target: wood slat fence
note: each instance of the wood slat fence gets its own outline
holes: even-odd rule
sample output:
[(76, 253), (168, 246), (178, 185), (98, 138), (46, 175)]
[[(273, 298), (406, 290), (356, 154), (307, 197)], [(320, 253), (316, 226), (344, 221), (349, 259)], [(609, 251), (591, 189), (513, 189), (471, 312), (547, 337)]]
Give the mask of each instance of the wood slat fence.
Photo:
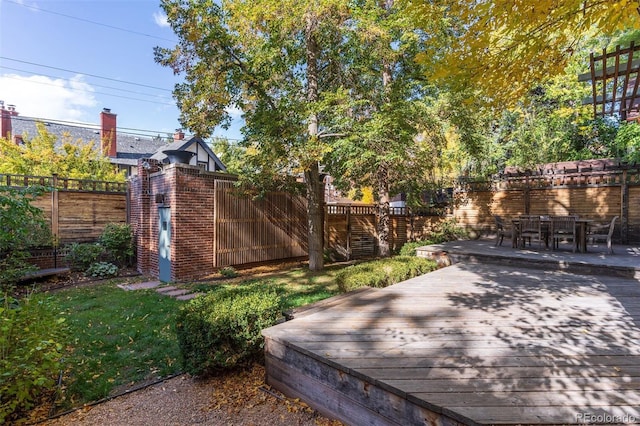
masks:
[(479, 234), (493, 233), (495, 227), (493, 215), (499, 215), (507, 218), (525, 214), (565, 215), (572, 214), (599, 222), (606, 222), (616, 215), (620, 217), (614, 236), (617, 241), (627, 244), (640, 243), (640, 169), (634, 165), (605, 170), (551, 170), (546, 173), (511, 176), (502, 176), (489, 182), (464, 182), (456, 189), (454, 197), (453, 216), (458, 223)]
[[(376, 207), (372, 205), (326, 205), (325, 209), (324, 240), (326, 249), (333, 251), (338, 258), (353, 259), (370, 257), (377, 255), (377, 224)], [(392, 207), (390, 211), (390, 248), (394, 251), (399, 250), (406, 242), (424, 239), (444, 219), (440, 216), (421, 214), (405, 207)]]
[(107, 223), (127, 223), (127, 183), (62, 178), (55, 176), (35, 176), (0, 174), (0, 187), (19, 188), (38, 186), (43, 187), (44, 193), (34, 201), (33, 205), (41, 209), (50, 226), (52, 232), (60, 245), (76, 242), (91, 242), (97, 240)]

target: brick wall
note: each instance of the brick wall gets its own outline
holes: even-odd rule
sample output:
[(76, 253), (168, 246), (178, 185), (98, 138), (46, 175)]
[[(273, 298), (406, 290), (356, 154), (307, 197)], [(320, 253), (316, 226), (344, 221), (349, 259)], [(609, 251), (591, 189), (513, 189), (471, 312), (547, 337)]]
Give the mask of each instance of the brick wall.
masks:
[[(265, 200), (253, 200), (235, 193), (232, 183), (237, 178), (228, 174), (204, 171), (197, 167), (183, 164), (172, 164), (160, 166), (156, 163), (150, 163), (150, 169), (138, 168), (143, 171), (131, 181), (131, 220), (135, 235), (138, 255), (138, 270), (142, 273), (154, 276), (159, 276), (158, 257), (159, 207), (169, 207), (171, 214), (171, 239), (170, 248), (172, 281), (204, 278), (215, 273), (223, 266), (302, 256), (306, 255), (301, 238), (306, 239), (306, 232), (299, 232), (298, 227), (291, 226), (292, 222), (305, 222), (300, 217), (300, 204), (289, 194), (267, 194)], [(225, 198), (222, 204), (215, 199), (223, 194)], [(222, 235), (216, 235), (217, 229), (223, 229)], [(288, 249), (289, 246), (299, 248), (295, 250)]]

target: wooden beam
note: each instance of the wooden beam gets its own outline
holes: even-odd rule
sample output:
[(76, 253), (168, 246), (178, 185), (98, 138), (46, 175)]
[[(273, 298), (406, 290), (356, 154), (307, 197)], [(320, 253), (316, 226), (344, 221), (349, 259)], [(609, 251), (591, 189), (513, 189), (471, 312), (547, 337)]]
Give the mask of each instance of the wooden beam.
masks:
[[(634, 50), (633, 51), (634, 44), (634, 40), (630, 44), (629, 56), (627, 61), (627, 65), (625, 73), (625, 79), (624, 88), (620, 102), (621, 107), (620, 107), (622, 119), (626, 119), (627, 114), (625, 113), (628, 109), (627, 104), (627, 93), (629, 81), (629, 76), (631, 72), (631, 65), (633, 60), (633, 56)], [(633, 107), (633, 102), (635, 98), (634, 96), (631, 96), (629, 103), (630, 103), (629, 107)]]

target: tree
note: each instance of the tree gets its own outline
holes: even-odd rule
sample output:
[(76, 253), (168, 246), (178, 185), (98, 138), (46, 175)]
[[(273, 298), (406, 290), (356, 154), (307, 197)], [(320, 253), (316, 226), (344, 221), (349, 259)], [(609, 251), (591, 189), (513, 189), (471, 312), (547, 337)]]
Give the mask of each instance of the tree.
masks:
[(414, 61), (426, 34), (411, 27), (405, 16), (404, 2), (366, 0), (350, 4), (350, 25), (345, 29), (344, 36), (348, 58), (343, 65), (347, 76), (343, 85), (341, 108), (334, 111), (334, 128), (343, 134), (332, 145), (328, 167), (340, 186), (374, 187), (377, 203), (377, 243), (379, 256), (390, 255), (389, 235), (390, 231), (389, 200), (392, 191), (404, 192), (423, 184), (428, 170), (436, 167), (439, 148), (445, 143), (442, 128), (429, 106), (435, 90), (425, 81), (423, 68)]
[(61, 177), (113, 181), (124, 181), (125, 177), (123, 172), (118, 172), (117, 168), (96, 148), (93, 141), (83, 142), (82, 140), (74, 141), (66, 134), (58, 144), (57, 137), (48, 133), (43, 123), (37, 123), (37, 134), (30, 138), (28, 134), (24, 136), (24, 144), (18, 145), (8, 139), (0, 138), (0, 173), (45, 176), (56, 174)]
[(620, 30), (640, 27), (639, 2), (626, 0), (596, 1), (572, 0), (563, 1), (543, 0), (534, 2), (503, 0), (482, 0), (471, 2), (461, 2), (450, 0), (435, 2), (424, 0), (413, 3), (412, 15), (422, 28), (433, 28), (430, 16), (435, 7), (440, 7), (450, 26), (442, 32), (443, 39), (430, 39), (426, 51), (420, 54), (419, 60), (431, 68), (431, 75), (456, 90), (474, 91), (473, 99), (492, 102), (496, 105), (513, 105), (525, 93), (547, 77), (561, 74), (574, 54), (595, 35), (611, 35)]
[(336, 29), (344, 18), (342, 2), (337, 0), (323, 0), (311, 3), (288, 0), (277, 2), (262, 0), (247, 2), (239, 0), (192, 2), (177, 0), (163, 0), (161, 4), (180, 43), (172, 49), (155, 48), (156, 62), (184, 74), (185, 82), (177, 85), (174, 91), (180, 110), (183, 126), (204, 137), (209, 136), (216, 125), (228, 123), (227, 106), (234, 106), (244, 110), (246, 159), (251, 162), (256, 178), (262, 182), (277, 181), (279, 176), (300, 174), (304, 176), (307, 200), (309, 268), (313, 270), (323, 269), (322, 201), (323, 193), (319, 164), (329, 149), (322, 134), (321, 122), (322, 94), (336, 85), (333, 64), (339, 63), (340, 35)]

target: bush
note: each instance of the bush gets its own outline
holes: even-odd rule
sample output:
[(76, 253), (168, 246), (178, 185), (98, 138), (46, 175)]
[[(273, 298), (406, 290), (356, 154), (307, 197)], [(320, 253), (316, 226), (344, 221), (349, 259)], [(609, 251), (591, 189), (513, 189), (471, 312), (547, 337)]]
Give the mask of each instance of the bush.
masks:
[(350, 266), (339, 271), (336, 275), (336, 282), (341, 292), (348, 292), (364, 286), (380, 288), (385, 287), (410, 278), (435, 270), (437, 266), (435, 262), (431, 260), (422, 258), (405, 256), (398, 256), (393, 258), (373, 261)]
[(188, 373), (199, 376), (206, 376), (222, 370), (235, 367), (258, 358), (263, 353), (264, 341), (260, 330), (275, 324), (281, 316), (281, 300), (274, 290), (251, 291), (243, 290), (225, 290), (197, 298), (181, 308), (178, 314), (176, 331), (181, 352), (183, 369)]
[(69, 252), (66, 258), (71, 268), (78, 271), (85, 271), (93, 264), (97, 262), (104, 253), (104, 249), (102, 245), (94, 243), (72, 243), (69, 248)]
[(19, 301), (5, 296), (0, 299), (0, 425), (18, 419), (28, 410), (35, 406), (43, 395), (54, 388), (57, 377), (61, 369), (61, 360), (63, 345), (58, 342), (63, 339), (66, 328), (63, 318), (57, 317), (57, 309), (48, 298), (32, 296)]
[(26, 262), (30, 248), (48, 245), (52, 240), (50, 230), (41, 210), (31, 204), (45, 189), (41, 187), (32, 187), (24, 189), (5, 188), (0, 188), (0, 292), (11, 292), (21, 277), (34, 268)]
[(454, 220), (447, 219), (438, 223), (431, 232), (428, 239), (410, 242), (405, 243), (399, 251), (399, 256), (416, 256), (416, 248), (423, 246), (468, 238), (468, 233), (465, 229), (458, 226)]
[(92, 277), (101, 278), (115, 277), (118, 272), (118, 267), (112, 263), (106, 262), (97, 262), (90, 265), (90, 266), (84, 274)]
[(406, 242), (402, 247), (399, 252), (399, 256), (416, 256), (416, 248), (432, 244), (433, 243), (429, 241), (421, 240), (420, 241)]
[(134, 254), (133, 235), (130, 224), (111, 223), (106, 225), (100, 237), (99, 242), (104, 248), (106, 252), (108, 260), (122, 266), (130, 265)]
[(238, 274), (234, 267), (229, 266), (221, 269), (220, 272), (221, 275), (227, 278), (234, 278), (238, 276)]

